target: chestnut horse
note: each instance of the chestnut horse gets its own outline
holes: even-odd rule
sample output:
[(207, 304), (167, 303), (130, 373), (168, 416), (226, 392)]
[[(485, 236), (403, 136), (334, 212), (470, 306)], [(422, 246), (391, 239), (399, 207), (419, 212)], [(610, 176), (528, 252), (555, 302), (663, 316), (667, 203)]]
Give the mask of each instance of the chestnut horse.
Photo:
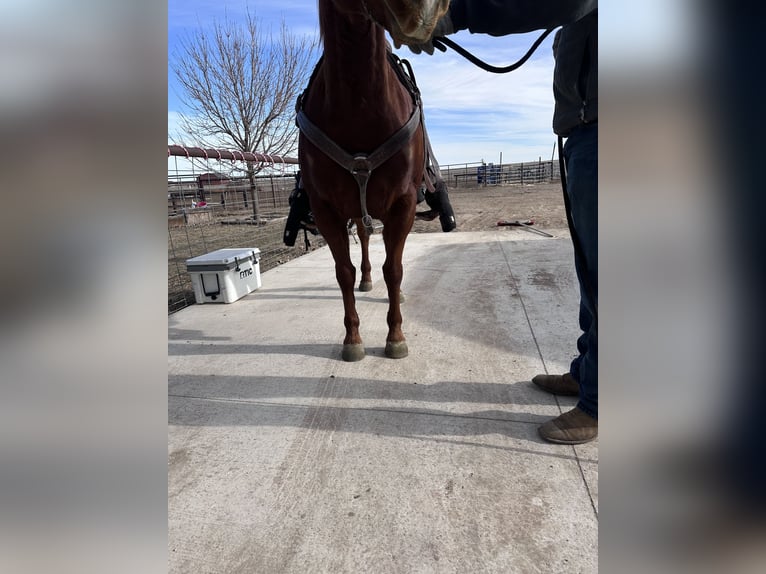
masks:
[(390, 62), (384, 26), (397, 41), (412, 38), (426, 39), (439, 17), (446, 12), (449, 0), (319, 0), (319, 16), (324, 52), (307, 89), (298, 101), (299, 149), (300, 167), (316, 223), (334, 258), (337, 280), (342, 293), (346, 333), (342, 353), (343, 361), (359, 361), (365, 355), (355, 303), (354, 289), (356, 270), (350, 259), (347, 221), (356, 220), (363, 255), (360, 291), (372, 289), (371, 270), (367, 249), (373, 218), (382, 221), (386, 257), (382, 268), (389, 299), (385, 355), (392, 358), (406, 358), (408, 349), (401, 327), (400, 294), (403, 249), (415, 217), (418, 187), (423, 183), (426, 152), (419, 97), (406, 89)]

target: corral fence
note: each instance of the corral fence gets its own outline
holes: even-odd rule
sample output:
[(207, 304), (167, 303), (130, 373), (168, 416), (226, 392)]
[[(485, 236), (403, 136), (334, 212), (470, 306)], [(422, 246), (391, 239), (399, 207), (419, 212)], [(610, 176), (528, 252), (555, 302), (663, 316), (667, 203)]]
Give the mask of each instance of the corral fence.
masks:
[(308, 235), (310, 246), (306, 246), (303, 234), (299, 234), (294, 247), (287, 247), (282, 240), (286, 220), (289, 210), (289, 196), (294, 188), (298, 159), (222, 150), (168, 146), (168, 312), (172, 313), (194, 303), (194, 296), (190, 277), (186, 268), (186, 260), (222, 248), (259, 248), (261, 257), (260, 268), (262, 272), (303, 254), (306, 250), (325, 245), (321, 236)]
[[(263, 272), (326, 244), (321, 236), (299, 234), (294, 247), (287, 247), (282, 240), (289, 207), (289, 196), (294, 188), (298, 159), (235, 151), (177, 146), (168, 146), (167, 204), (168, 208), (168, 312), (173, 313), (195, 302), (190, 276), (186, 268), (186, 260), (222, 248), (259, 248), (261, 257), (260, 268)], [(559, 180), (558, 161), (497, 164), (479, 162), (440, 166), (450, 189), (479, 187), (496, 185), (544, 183)]]
[(538, 161), (501, 164), (479, 162), (462, 164), (454, 164), (441, 166), (442, 175), (450, 188), (467, 188), (497, 185), (525, 185), (545, 183), (560, 181), (560, 172), (558, 160), (550, 160), (544, 161), (540, 158)]

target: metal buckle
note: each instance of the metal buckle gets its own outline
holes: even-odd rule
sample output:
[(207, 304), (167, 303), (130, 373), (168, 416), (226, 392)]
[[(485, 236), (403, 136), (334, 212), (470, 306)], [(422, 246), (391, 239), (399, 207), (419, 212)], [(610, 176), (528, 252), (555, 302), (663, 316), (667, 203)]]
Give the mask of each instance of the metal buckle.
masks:
[(354, 156), (351, 169), (351, 173), (355, 175), (361, 174), (363, 175), (367, 175), (371, 172), (371, 168), (368, 156), (364, 155)]

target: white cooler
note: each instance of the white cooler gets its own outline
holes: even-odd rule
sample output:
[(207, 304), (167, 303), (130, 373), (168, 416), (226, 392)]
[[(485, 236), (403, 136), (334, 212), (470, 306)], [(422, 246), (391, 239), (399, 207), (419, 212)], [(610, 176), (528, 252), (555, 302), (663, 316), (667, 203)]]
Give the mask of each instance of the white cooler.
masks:
[(218, 250), (186, 260), (187, 270), (190, 274), (197, 303), (232, 303), (261, 287), (260, 266), (260, 250), (256, 248), (229, 248)]

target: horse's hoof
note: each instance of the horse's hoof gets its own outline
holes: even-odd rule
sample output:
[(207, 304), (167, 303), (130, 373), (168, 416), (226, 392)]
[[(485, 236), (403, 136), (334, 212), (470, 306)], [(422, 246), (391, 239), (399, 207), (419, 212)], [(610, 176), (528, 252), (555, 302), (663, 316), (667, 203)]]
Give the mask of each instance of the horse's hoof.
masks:
[(385, 355), (390, 358), (397, 359), (404, 358), (408, 356), (408, 349), (406, 341), (394, 342), (390, 341), (386, 343), (385, 350)]
[(359, 285), (359, 291), (362, 292), (367, 292), (372, 290), (373, 289), (373, 285), (372, 281), (361, 281)]
[(406, 299), (404, 293), (400, 291), (399, 298), (399, 303), (402, 304), (404, 303)]
[(365, 357), (365, 349), (363, 344), (344, 344), (342, 352), (342, 357), (343, 361), (350, 362), (355, 362), (361, 360)]

